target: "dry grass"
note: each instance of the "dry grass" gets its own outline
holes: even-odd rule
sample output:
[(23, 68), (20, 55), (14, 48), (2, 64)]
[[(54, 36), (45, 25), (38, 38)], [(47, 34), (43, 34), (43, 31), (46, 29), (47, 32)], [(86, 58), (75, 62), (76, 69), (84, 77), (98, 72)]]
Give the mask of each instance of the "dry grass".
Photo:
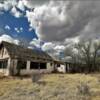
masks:
[(28, 78), (21, 79), (17, 78), (13, 79), (14, 78), (6, 78), (0, 79), (0, 100), (100, 100), (100, 74), (87, 75), (81, 74), (47, 74), (42, 77), (38, 83), (36, 83), (32, 82), (32, 79)]

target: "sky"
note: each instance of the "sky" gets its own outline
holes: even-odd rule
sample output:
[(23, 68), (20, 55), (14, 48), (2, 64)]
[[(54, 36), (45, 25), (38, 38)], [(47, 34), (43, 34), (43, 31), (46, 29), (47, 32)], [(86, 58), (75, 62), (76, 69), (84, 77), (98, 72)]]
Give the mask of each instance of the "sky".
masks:
[(22, 40), (22, 42), (26, 43), (29, 48), (33, 48), (34, 46), (43, 50), (56, 57), (63, 56), (63, 52), (64, 52), (69, 48), (74, 51), (75, 51), (72, 47), (74, 44), (82, 41), (86, 41), (90, 39), (100, 39), (100, 1), (98, 0), (71, 0), (1, 0), (0, 7), (0, 41), (4, 40), (10, 42), (12, 42), (16, 44), (20, 44)]

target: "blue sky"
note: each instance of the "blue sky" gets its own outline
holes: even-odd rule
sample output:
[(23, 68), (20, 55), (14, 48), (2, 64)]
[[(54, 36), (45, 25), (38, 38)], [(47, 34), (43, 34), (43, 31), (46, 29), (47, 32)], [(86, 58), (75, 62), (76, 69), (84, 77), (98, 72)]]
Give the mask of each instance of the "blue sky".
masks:
[[(9, 35), (14, 38), (19, 39), (23, 38), (28, 41), (30, 41), (34, 38), (38, 38), (37, 37), (35, 33), (35, 31), (33, 28), (30, 32), (29, 30), (30, 28), (29, 24), (30, 24), (25, 16), (24, 16), (17, 18), (16, 17), (12, 15), (10, 11), (1, 11), (4, 13), (0, 14), (0, 35), (5, 34)], [(21, 12), (20, 10), (21, 13), (25, 14), (25, 11)], [(18, 30), (20, 31), (17, 31)]]

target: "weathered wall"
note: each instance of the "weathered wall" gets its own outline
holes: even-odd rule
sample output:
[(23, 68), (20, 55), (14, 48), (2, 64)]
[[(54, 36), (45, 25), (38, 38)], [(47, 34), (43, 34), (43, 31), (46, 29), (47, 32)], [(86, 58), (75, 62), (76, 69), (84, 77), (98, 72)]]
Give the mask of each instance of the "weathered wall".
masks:
[(0, 52), (0, 59), (10, 58), (9, 57), (9, 55), (7, 49), (5, 47), (1, 49)]
[(7, 69), (0, 69), (0, 73), (3, 73), (5, 75), (9, 75), (9, 70)]
[(47, 69), (39, 69), (41, 70), (37, 69), (30, 69), (30, 61), (27, 61), (27, 69), (25, 70), (26, 69), (22, 70), (21, 71), (21, 75), (29, 75), (35, 73), (51, 73), (54, 69), (54, 64), (52, 64), (52, 67), (50, 63), (47, 63)]
[(47, 63), (47, 70), (50, 72), (54, 71), (54, 63), (52, 62), (53, 63), (49, 62), (51, 63)]
[[(7, 67), (6, 69), (0, 69), (0, 72), (4, 73), (6, 75), (16, 75), (18, 71), (17, 71), (16, 67), (17, 69), (17, 64), (18, 60), (16, 59), (11, 59), (7, 50), (5, 47), (2, 47), (0, 51), (0, 59), (2, 60), (7, 59), (8, 60)], [(54, 64), (52, 63), (51, 65), (51, 62), (48, 62), (47, 65), (47, 69), (39, 69), (41, 70), (37, 69), (30, 69), (30, 61), (27, 61), (27, 68), (25, 69), (21, 69), (20, 74), (23, 75), (35, 73), (36, 72), (37, 73), (41, 72), (39, 73), (51, 73), (54, 69)]]
[(10, 72), (9, 71), (10, 66), (11, 62), (10, 64), (11, 60), (9, 57), (7, 64), (7, 68), (5, 69), (0, 69), (0, 72), (4, 74), (5, 75), (9, 75)]
[(16, 66), (17, 68), (17, 61), (19, 60), (15, 59), (11, 59), (10, 63), (10, 67), (9, 70), (11, 75), (16, 75), (17, 73)]
[(6, 60), (4, 59), (8, 60), (7, 64), (7, 68), (5, 69), (0, 69), (0, 72), (6, 74), (4, 75), (9, 75), (9, 71), (10, 61), (10, 57), (6, 48), (4, 46), (0, 51), (0, 60)]

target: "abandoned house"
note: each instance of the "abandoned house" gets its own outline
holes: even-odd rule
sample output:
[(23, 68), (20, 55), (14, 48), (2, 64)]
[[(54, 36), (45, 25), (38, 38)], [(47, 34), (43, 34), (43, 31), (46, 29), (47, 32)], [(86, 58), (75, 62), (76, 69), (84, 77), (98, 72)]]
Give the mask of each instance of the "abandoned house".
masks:
[(48, 73), (52, 72), (54, 69), (54, 65), (52, 57), (50, 56), (46, 53), (42, 51), (29, 49), (21, 46), (16, 45), (11, 43), (5, 42), (3, 41), (0, 45), (0, 72), (4, 73), (6, 75), (15, 75), (20, 73), (20, 75), (27, 75), (31, 74), (35, 72), (39, 72)]

